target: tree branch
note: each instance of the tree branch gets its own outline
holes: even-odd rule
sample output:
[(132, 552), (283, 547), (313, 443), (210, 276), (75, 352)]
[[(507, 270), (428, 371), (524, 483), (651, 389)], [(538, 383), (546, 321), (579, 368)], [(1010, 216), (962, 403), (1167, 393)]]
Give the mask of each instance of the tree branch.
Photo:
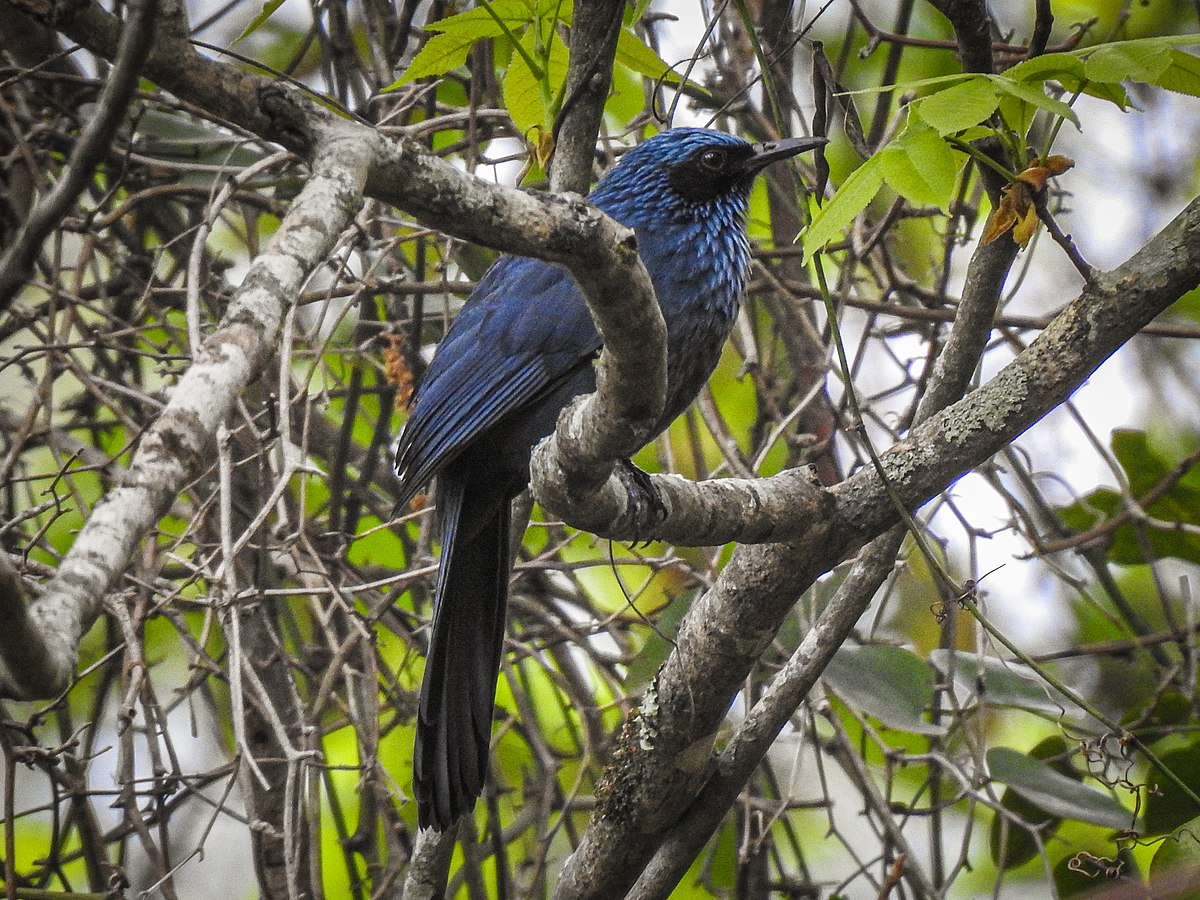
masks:
[[(601, 804), (579, 846), (566, 865), (555, 896), (559, 900), (608, 896), (628, 890), (655, 850), (654, 836), (675, 823), (708, 777), (709, 750), (729, 704), (755, 659), (770, 641), (797, 597), (848, 554), (897, 523), (893, 500), (873, 467), (866, 467), (828, 491), (836, 506), (832, 517), (811, 521), (807, 532), (788, 543), (738, 547), (712, 589), (696, 601), (682, 624), (675, 647), (638, 712), (622, 734)], [(920, 425), (881, 457), (885, 475), (907, 508), (917, 508), (984, 461), (1069, 396), (1107, 357), (1177, 298), (1200, 283), (1200, 202), (1198, 198), (1123, 266), (1096, 279), (1050, 323), (1043, 334), (989, 382)]]
[(555, 145), (550, 172), (552, 192), (586, 193), (589, 187), (597, 135), (611, 84), (613, 61), (623, 22), (624, 0), (597, 0), (576, 6), (570, 33), (569, 67), (564, 87), (564, 101), (554, 126)]
[[(254, 262), (215, 333), (206, 340), (195, 361), (179, 381), (165, 409), (143, 436), (122, 484), (98, 502), (42, 596), (29, 607), (9, 590), (0, 591), (0, 611), (12, 628), (0, 629), (0, 658), (9, 663), (7, 673), (0, 672), (0, 694), (25, 698), (54, 696), (68, 685), (73, 673), (78, 642), (100, 612), (102, 599), (126, 568), (134, 550), (186, 484), (209, 464), (208, 452), (219, 424), (224, 422), (242, 389), (257, 375), (273, 347), (284, 311), (315, 267), (321, 263), (358, 207), (375, 146), (370, 133), (334, 123), (319, 130), (313, 173), (263, 253)], [(40, 635), (36, 668), (20, 664), (33, 646), (21, 643), (35, 633)]]
[(28, 280), (43, 242), (87, 185), (95, 168), (108, 151), (114, 135), (124, 119), (127, 106), (137, 87), (140, 72), (150, 52), (156, 15), (156, 0), (132, 0), (129, 7), (129, 18), (122, 29), (114, 65), (101, 93), (96, 110), (81, 130), (64, 171), (52, 188), (32, 210), (11, 244), (0, 258), (0, 311), (6, 310), (16, 294)]
[[(720, 823), (792, 714), (815, 684), (895, 564), (895, 560), (906, 533), (903, 525), (894, 525), (865, 546), (817, 622), (755, 704), (717, 759), (714, 773), (677, 824), (667, 834), (635, 886), (631, 896), (641, 900), (667, 896)], [(952, 330), (934, 364), (928, 389), (918, 405), (914, 421), (923, 422), (964, 394), (984, 352), (1008, 272), (1016, 256), (1017, 246), (1010, 240), (979, 245), (971, 261)], [(905, 876), (922, 882), (914, 885), (920, 895), (924, 884), (916, 859), (911, 859)]]

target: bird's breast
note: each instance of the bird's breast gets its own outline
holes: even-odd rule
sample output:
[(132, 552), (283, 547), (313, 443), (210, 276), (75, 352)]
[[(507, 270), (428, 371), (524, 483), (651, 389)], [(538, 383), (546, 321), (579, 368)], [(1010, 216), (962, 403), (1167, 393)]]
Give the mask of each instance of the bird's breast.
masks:
[(748, 271), (749, 249), (740, 222), (732, 222), (726, 227), (715, 227), (715, 223), (694, 222), (681, 226), (648, 230), (639, 234), (639, 246), (648, 271), (651, 275), (667, 329), (668, 358), (667, 362), (668, 396), (661, 427), (665, 427), (692, 401), (714, 370), (734, 323)]

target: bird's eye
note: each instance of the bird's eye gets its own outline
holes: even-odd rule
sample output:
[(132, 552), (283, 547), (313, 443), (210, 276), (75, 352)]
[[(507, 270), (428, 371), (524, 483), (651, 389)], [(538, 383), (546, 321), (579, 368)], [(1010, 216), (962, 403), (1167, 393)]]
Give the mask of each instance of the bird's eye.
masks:
[(720, 171), (724, 168), (726, 159), (724, 151), (717, 149), (710, 149), (705, 151), (700, 155), (699, 160), (700, 164), (706, 169), (713, 171)]

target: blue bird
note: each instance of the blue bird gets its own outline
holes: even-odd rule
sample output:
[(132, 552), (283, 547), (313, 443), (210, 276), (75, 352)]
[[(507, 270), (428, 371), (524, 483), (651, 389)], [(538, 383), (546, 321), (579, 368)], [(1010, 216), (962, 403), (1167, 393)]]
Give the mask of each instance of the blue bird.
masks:
[[(469, 297), (440, 346), (413, 399), (410, 414), (398, 440), (395, 461), (403, 504), (434, 474), (442, 550), (434, 601), (432, 629), (419, 706), (414, 755), (414, 788), (421, 826), (444, 831), (472, 807), (484, 784), (506, 617), (511, 500), (528, 485), (531, 449), (554, 429), (560, 411), (575, 397), (595, 390), (594, 360), (602, 346), (580, 291), (565, 267), (507, 255), (494, 263)], [(590, 194), (591, 203), (636, 233), (639, 253), (651, 277), (667, 328), (667, 398), (654, 432), (658, 435), (695, 397), (715, 367), (733, 325), (750, 267), (750, 246), (744, 227), (754, 176), (767, 164), (825, 144), (825, 138), (799, 138), (754, 145), (733, 136), (707, 129), (681, 128), (660, 133), (626, 153)]]

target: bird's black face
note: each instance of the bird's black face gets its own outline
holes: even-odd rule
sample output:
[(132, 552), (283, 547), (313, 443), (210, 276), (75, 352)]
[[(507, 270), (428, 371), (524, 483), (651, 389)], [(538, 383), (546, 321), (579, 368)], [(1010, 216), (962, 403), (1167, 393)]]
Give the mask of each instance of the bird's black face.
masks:
[(754, 147), (749, 144), (736, 145), (702, 146), (681, 162), (669, 166), (668, 181), (673, 191), (689, 202), (700, 203), (713, 200), (728, 193), (737, 186), (750, 183), (754, 174), (746, 170), (745, 163), (754, 156)]
[(700, 203), (716, 199), (738, 188), (746, 189), (760, 170), (772, 162), (821, 146), (827, 141), (823, 138), (794, 138), (760, 144), (724, 143), (698, 147), (681, 162), (669, 166), (668, 181), (673, 191), (687, 201)]

